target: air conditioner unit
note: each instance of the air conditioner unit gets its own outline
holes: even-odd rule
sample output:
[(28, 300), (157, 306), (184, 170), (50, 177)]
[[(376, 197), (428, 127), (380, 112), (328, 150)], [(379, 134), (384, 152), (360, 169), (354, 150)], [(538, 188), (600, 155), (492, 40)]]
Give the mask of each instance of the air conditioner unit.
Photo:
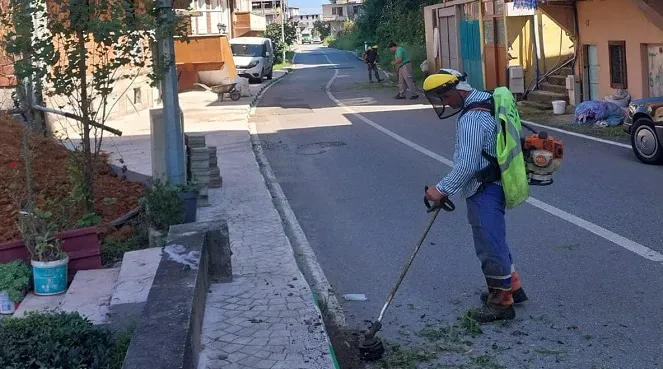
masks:
[(509, 88), (512, 93), (519, 93), (521, 94), (525, 92), (524, 70), (522, 66), (508, 66), (509, 78)]

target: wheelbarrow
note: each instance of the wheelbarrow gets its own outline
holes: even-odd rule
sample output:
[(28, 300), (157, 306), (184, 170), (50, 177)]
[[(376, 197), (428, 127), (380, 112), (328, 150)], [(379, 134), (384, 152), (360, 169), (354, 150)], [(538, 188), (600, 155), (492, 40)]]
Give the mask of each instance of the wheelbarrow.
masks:
[(236, 88), (236, 83), (225, 84), (214, 86), (209, 86), (199, 83), (193, 83), (196, 85), (206, 90), (218, 94), (218, 99), (221, 103), (224, 99), (225, 94), (229, 94), (231, 101), (238, 101), (241, 97), (241, 93)]

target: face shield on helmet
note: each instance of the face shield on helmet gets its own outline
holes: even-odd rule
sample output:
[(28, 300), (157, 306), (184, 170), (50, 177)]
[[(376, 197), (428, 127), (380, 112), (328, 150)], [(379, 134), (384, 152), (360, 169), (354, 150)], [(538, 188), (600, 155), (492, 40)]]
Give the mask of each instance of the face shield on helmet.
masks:
[(426, 97), (432, 106), (439, 119), (447, 119), (459, 113), (464, 105), (462, 97), (457, 89), (460, 81), (456, 75), (445, 73), (431, 75), (424, 81), (424, 89)]

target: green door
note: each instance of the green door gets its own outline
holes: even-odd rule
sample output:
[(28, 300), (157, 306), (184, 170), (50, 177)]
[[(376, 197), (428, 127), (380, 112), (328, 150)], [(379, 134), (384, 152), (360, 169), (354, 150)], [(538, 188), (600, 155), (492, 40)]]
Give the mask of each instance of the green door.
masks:
[(462, 5), (460, 25), (461, 55), (463, 72), (467, 73), (467, 81), (474, 89), (484, 89), (484, 83), (482, 67), (481, 42), (479, 11), (479, 1)]

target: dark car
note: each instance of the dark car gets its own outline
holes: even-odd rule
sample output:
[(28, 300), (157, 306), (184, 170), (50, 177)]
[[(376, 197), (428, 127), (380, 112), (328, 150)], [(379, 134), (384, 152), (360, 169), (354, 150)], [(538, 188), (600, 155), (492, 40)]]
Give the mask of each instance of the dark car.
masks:
[(630, 135), (632, 148), (638, 159), (647, 164), (663, 164), (663, 97), (655, 97), (651, 98), (643, 99), (632, 101), (629, 105), (629, 111), (627, 116), (623, 125), (624, 130)]

